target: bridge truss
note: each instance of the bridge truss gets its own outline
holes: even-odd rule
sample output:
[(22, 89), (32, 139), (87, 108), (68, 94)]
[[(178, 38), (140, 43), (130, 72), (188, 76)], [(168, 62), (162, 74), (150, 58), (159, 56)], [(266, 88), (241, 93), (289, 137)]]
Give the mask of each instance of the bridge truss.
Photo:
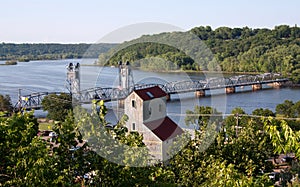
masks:
[[(193, 92), (201, 90), (211, 90), (232, 87), (249, 86), (259, 84), (281, 83), (289, 80), (283, 77), (279, 74), (269, 73), (264, 74), (256, 75), (242, 75), (224, 78), (225, 77), (207, 78), (209, 79), (191, 81), (193, 80), (187, 80), (171, 82), (164, 84), (136, 84), (126, 89), (115, 88), (105, 87), (98, 87), (82, 90), (79, 94), (73, 95), (73, 98), (82, 103), (90, 103), (94, 100), (114, 101), (124, 99), (132, 90), (136, 90), (156, 86), (158, 86), (168, 94), (176, 94), (189, 92)], [(41, 109), (42, 107), (41, 103), (44, 97), (50, 94), (60, 94), (60, 92), (40, 92), (27, 95), (21, 96), (15, 106), (16, 109), (23, 109), (27, 110), (34, 109)]]

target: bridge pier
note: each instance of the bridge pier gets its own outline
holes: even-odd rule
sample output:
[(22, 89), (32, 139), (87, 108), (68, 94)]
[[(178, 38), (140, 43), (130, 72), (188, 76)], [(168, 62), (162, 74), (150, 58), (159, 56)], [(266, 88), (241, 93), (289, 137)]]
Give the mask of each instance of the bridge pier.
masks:
[(254, 91), (263, 89), (262, 88), (262, 84), (253, 84), (252, 87), (253, 92)]
[(195, 97), (198, 98), (206, 96), (205, 95), (205, 90), (197, 90), (195, 93)]
[(235, 93), (236, 89), (235, 91), (235, 87), (226, 87), (225, 90), (226, 94), (228, 94)]
[(275, 82), (270, 85), (270, 86), (274, 88), (279, 88), (284, 84), (280, 82)]

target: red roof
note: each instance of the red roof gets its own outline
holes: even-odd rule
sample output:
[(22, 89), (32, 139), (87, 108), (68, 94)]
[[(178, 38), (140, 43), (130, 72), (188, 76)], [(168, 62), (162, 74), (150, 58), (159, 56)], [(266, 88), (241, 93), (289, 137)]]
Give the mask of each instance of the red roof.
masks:
[(164, 118), (163, 118), (149, 122), (143, 124), (146, 126), (161, 140), (163, 141), (174, 138), (175, 136), (180, 135), (183, 133), (183, 130), (174, 122), (167, 116)]
[(156, 86), (152, 87), (143, 89), (135, 90), (134, 91), (142, 100), (147, 101), (145, 100), (150, 100), (154, 98), (159, 98), (163, 97), (167, 95), (167, 93), (163, 91), (160, 87)]

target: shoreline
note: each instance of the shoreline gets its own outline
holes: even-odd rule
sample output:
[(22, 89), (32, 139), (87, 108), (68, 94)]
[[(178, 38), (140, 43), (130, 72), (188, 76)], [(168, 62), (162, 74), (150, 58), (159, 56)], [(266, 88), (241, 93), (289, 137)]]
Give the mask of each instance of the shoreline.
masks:
[[(149, 70), (149, 71), (134, 67), (132, 67), (132, 69), (137, 70), (150, 72), (157, 73), (172, 73), (170, 74), (177, 73), (189, 73), (206, 74), (227, 74), (240, 75), (255, 75), (262, 74), (265, 72), (236, 72), (218, 71), (206, 71), (188, 70), (177, 70), (161, 71)], [(300, 88), (300, 84), (296, 84), (290, 81), (288, 81), (282, 85), (282, 87), (291, 88)], [(110, 67), (117, 68), (117, 66), (103, 66), (95, 64), (84, 64), (81, 66), (91, 66), (106, 67)]]
[(289, 81), (285, 83), (281, 86), (288, 88), (300, 88), (300, 84), (296, 84), (290, 81)]
[[(219, 71), (209, 71), (205, 70), (201, 71), (195, 70), (167, 70), (169, 71), (161, 70), (146, 70), (141, 68), (133, 67), (132, 68), (132, 69), (137, 70), (149, 72), (158, 73), (186, 73), (205, 74), (221, 74), (244, 75), (255, 75), (264, 73), (262, 72), (237, 72)], [(290, 81), (289, 81), (281, 86), (285, 87), (292, 88), (300, 88), (300, 84), (296, 84)], [(79, 64), (82, 66), (87, 66), (106, 67), (110, 67), (117, 68), (117, 66), (104, 66), (97, 64)], [(88, 58), (76, 58), (78, 59), (71, 58), (67, 58), (65, 59), (51, 59), (52, 60), (66, 60), (70, 59), (77, 60), (90, 59)], [(8, 64), (2, 63), (4, 64), (0, 64), (0, 66), (5, 66), (18, 65), (16, 64)], [(36, 61), (34, 60), (29, 60), (32, 61)], [(39, 58), (38, 62), (40, 60)], [(51, 60), (49, 59), (47, 59), (47, 60)], [(44, 60), (46, 60), (45, 58)]]
[[(195, 70), (166, 70), (168, 71), (162, 70), (147, 70), (139, 68), (134, 67), (130, 67), (135, 70), (146, 71), (156, 73), (195, 73), (212, 74), (223, 74), (221, 73), (228, 74), (246, 75), (254, 75), (261, 74), (264, 72), (236, 72), (220, 71), (216, 71), (200, 70), (201, 71)], [(117, 68), (117, 66), (105, 66), (94, 64), (81, 64), (81, 66), (88, 66), (105, 67), (112, 67)]]
[[(132, 69), (137, 70), (153, 72), (164, 73), (176, 73), (180, 72), (191, 73), (217, 73), (234, 74), (251, 74), (255, 75), (256, 74), (260, 74), (264, 72), (235, 72), (219, 71), (211, 71), (203, 70), (197, 71), (199, 70), (166, 70), (168, 71), (162, 70), (147, 70), (135, 67), (131, 67)], [(105, 67), (112, 67), (116, 68), (118, 67), (113, 65), (111, 66), (104, 66), (96, 64), (81, 64), (81, 66), (88, 66)]]

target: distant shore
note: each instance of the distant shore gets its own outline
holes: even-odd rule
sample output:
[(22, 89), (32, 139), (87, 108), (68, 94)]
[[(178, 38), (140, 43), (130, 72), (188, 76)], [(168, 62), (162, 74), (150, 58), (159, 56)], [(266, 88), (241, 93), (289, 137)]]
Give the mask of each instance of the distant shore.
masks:
[(296, 84), (290, 81), (286, 82), (283, 86), (283, 87), (294, 88), (300, 88), (300, 84)]
[[(132, 69), (137, 70), (153, 72), (160, 73), (183, 73), (181, 72), (188, 73), (195, 73), (212, 74), (228, 74), (245, 75), (255, 75), (265, 73), (263, 72), (236, 72), (220, 71), (216, 71), (200, 70), (201, 71), (195, 70), (180, 70), (182, 69), (174, 70), (154, 70), (152, 69), (148, 70), (141, 68), (135, 67), (131, 67)], [(104, 66), (96, 64), (81, 64), (81, 66), (89, 66), (106, 67), (112, 67), (116, 68), (118, 66)]]
[(4, 66), (11, 65), (16, 65), (19, 63), (17, 61), (13, 60), (9, 60), (5, 62), (6, 63), (0, 64), (0, 65)]

